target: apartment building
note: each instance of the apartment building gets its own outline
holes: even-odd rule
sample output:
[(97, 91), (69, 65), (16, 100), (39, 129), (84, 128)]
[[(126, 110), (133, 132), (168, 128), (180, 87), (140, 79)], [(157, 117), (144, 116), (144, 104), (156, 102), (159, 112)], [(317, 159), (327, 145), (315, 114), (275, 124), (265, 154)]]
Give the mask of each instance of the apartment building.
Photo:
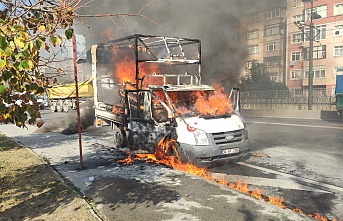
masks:
[[(314, 0), (312, 3), (313, 39), (313, 88), (332, 90), (335, 86), (335, 79), (337, 74), (343, 74), (343, 0)], [(290, 88), (299, 88), (308, 89), (310, 38), (311, 2), (302, 0), (288, 0), (287, 7), (288, 28), (287, 45), (287, 86)]]
[(247, 48), (246, 66), (248, 69), (254, 60), (260, 63), (265, 63), (272, 79), (279, 82), (285, 82), (288, 87), (292, 89), (308, 89), (310, 38), (311, 5), (312, 6), (313, 36), (313, 89), (326, 89), (332, 92), (335, 87), (335, 81), (336, 75), (343, 75), (343, 0), (312, 0), (312, 5), (310, 0), (279, 0), (273, 5), (268, 5), (268, 8), (261, 9), (248, 13), (240, 22), (245, 33)]
[(286, 8), (286, 0), (282, 1), (276, 1), (267, 8), (249, 13), (240, 23), (244, 28), (247, 47), (246, 67), (250, 69), (252, 62), (265, 63), (268, 71), (272, 79), (279, 82), (283, 81), (285, 70), (285, 55), (286, 50), (285, 47), (286, 43), (285, 39), (286, 33), (286, 15), (287, 17)]

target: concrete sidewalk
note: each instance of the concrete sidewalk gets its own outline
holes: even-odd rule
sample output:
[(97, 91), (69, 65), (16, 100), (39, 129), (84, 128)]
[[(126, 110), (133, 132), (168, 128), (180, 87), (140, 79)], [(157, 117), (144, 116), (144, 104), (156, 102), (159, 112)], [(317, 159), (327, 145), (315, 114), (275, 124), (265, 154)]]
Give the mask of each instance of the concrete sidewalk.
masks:
[(156, 164), (141, 162), (137, 162), (131, 165), (124, 165), (116, 162), (124, 157), (123, 152), (112, 145), (107, 139), (111, 134), (106, 129), (92, 128), (82, 134), (84, 170), (80, 170), (78, 134), (66, 136), (59, 133), (34, 133), (36, 127), (31, 127), (27, 130), (19, 128), (13, 125), (0, 125), (0, 131), (9, 137), (34, 151), (39, 156), (48, 159), (51, 166), (80, 189), (84, 196), (92, 200), (101, 214), (108, 220), (128, 220), (153, 221), (168, 220), (172, 221), (183, 220), (216, 220), (220, 221), (235, 220), (262, 220), (313, 220), (307, 216), (276, 206), (264, 201), (256, 199), (224, 186), (202, 178)]

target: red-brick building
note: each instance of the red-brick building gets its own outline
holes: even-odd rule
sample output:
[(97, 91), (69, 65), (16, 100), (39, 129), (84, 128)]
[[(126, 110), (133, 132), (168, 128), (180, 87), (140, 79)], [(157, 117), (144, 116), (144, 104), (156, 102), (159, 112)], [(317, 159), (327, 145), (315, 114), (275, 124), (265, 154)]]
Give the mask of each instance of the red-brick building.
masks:
[[(313, 34), (314, 38), (313, 49), (313, 88), (329, 89), (330, 92), (335, 86), (335, 79), (337, 74), (343, 74), (343, 0), (313, 0)], [(309, 40), (311, 2), (309, 1), (304, 3), (303, 0), (288, 0), (287, 7), (288, 32), (287, 41), (287, 79), (286, 83), (289, 88), (299, 88), (308, 89), (309, 60), (309, 52), (310, 38)]]
[[(309, 59), (309, 47), (310, 43), (309, 38), (311, 4), (310, 0), (278, 0), (275, 4), (259, 10), (247, 13), (241, 22), (246, 40), (247, 50), (246, 65), (248, 68), (252, 61), (256, 61), (260, 63), (265, 63), (271, 76), (270, 77), (276, 81), (284, 81), (290, 89), (308, 89)], [(343, 75), (343, 0), (313, 0), (313, 27), (314, 32), (313, 51), (313, 89), (327, 89), (328, 93), (334, 92), (336, 75)]]

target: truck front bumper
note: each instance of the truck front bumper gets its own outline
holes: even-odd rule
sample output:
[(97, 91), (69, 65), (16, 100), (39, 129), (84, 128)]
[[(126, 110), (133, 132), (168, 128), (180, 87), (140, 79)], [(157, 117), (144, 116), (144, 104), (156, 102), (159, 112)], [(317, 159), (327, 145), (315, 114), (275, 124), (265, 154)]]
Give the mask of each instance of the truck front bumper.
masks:
[[(241, 142), (227, 144), (224, 146), (211, 145), (201, 146), (197, 146), (180, 143), (183, 150), (191, 163), (198, 167), (210, 167), (224, 164), (228, 162), (235, 161), (244, 160), (250, 157), (250, 141), (248, 138), (244, 138)], [(230, 149), (240, 150), (239, 152), (229, 153), (225, 153), (225, 151)]]

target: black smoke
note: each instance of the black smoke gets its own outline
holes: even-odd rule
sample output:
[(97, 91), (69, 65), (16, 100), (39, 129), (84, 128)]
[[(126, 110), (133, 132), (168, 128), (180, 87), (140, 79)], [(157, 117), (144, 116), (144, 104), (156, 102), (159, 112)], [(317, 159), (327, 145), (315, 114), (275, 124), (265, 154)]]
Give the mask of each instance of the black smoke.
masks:
[[(147, 17), (132, 16), (124, 17), (120, 16), (112, 18), (105, 17), (98, 19), (93, 18), (81, 19), (87, 24), (88, 28), (84, 26), (77, 30), (86, 35), (88, 47), (93, 44), (137, 33), (144, 34), (193, 38), (199, 38), (202, 42), (202, 69), (203, 83), (209, 83), (216, 81), (224, 83), (235, 82), (238, 80), (240, 72), (245, 64), (244, 59), (246, 55), (246, 47), (245, 43), (246, 35), (246, 31), (240, 22), (245, 15), (250, 12), (282, 3), (286, 4), (286, 0), (185, 0), (158, 0), (154, 1), (148, 0), (103, 0), (90, 3), (94, 5), (80, 10), (78, 14), (98, 15), (104, 13), (125, 13), (134, 14), (138, 12), (143, 8), (141, 14)], [(89, 33), (89, 28), (95, 32)], [(102, 34), (100, 38), (98, 34)]]
[[(70, 110), (69, 112), (65, 114), (65, 116), (60, 118), (51, 120), (45, 123), (44, 123), (42, 127), (36, 130), (37, 133), (52, 132), (59, 132), (65, 135), (73, 134), (78, 133), (78, 124), (77, 111), (75, 110)], [(95, 122), (94, 103), (92, 98), (87, 98), (84, 102), (80, 103), (80, 119), (81, 131), (85, 131), (88, 127), (93, 126)]]

